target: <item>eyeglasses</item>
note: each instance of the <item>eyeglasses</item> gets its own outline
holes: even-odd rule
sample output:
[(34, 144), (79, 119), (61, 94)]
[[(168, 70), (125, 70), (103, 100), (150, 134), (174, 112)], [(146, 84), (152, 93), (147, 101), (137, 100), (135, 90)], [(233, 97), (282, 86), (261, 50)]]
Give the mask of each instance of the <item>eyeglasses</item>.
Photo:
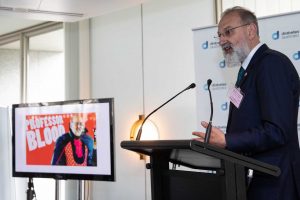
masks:
[(249, 23), (245, 24), (235, 27), (226, 29), (225, 29), (223, 33), (219, 32), (218, 31), (217, 36), (214, 37), (216, 38), (220, 38), (221, 36), (226, 37), (230, 37), (235, 29), (245, 26), (249, 25)]

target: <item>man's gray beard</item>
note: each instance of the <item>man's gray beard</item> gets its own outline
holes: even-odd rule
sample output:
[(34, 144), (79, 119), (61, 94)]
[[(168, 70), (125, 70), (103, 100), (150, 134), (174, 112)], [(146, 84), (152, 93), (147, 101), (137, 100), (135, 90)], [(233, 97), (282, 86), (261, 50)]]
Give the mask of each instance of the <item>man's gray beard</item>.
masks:
[(233, 51), (232, 54), (230, 54), (224, 55), (225, 59), (225, 60), (227, 67), (240, 67), (242, 63), (246, 58), (250, 52), (250, 50), (247, 44), (243, 44), (242, 47), (233, 47)]
[(229, 67), (239, 67), (241, 66), (241, 62), (238, 54), (235, 50), (232, 54), (223, 55), (225, 56), (225, 62), (227, 66), (227, 67), (231, 68)]
[(80, 131), (76, 130), (76, 127), (75, 129), (73, 123), (70, 127), (70, 128), (75, 136), (80, 137), (83, 133), (83, 132), (82, 130), (79, 134), (78, 132)]

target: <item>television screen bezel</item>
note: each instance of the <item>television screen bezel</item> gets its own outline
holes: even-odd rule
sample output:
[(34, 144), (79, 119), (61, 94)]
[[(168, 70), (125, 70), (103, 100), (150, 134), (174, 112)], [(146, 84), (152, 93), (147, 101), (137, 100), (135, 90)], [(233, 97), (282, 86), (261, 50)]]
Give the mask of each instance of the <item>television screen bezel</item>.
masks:
[[(107, 181), (115, 181), (115, 168), (114, 134), (114, 98), (99, 98), (95, 99), (73, 100), (65, 101), (47, 102), (33, 103), (29, 103), (13, 104), (12, 107), (12, 169), (12, 173), (13, 177), (18, 177), (39, 178), (52, 178), (58, 180), (65, 180), (69, 179), (80, 180), (84, 180)], [(90, 174), (66, 173), (60, 173), (52, 172), (54, 173), (40, 172), (24, 172), (16, 171), (16, 158), (17, 160), (16, 151), (16, 145), (15, 147), (16, 139), (16, 131), (15, 112), (17, 108), (28, 107), (36, 107), (47, 106), (81, 104), (90, 104), (93, 103), (109, 103), (109, 116), (110, 152), (110, 175), (104, 174)]]

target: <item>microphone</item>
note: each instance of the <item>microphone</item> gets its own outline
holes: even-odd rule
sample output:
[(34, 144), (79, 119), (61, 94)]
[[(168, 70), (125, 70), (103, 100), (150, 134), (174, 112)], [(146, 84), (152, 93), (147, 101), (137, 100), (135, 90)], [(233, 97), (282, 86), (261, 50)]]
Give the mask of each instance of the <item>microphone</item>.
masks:
[(153, 111), (145, 117), (145, 118), (142, 123), (140, 128), (139, 129), (136, 139), (136, 140), (140, 140), (142, 132), (142, 128), (147, 119), (154, 113), (169, 102), (179, 95), (187, 90), (191, 89), (196, 87), (196, 85), (197, 84), (193, 83), (191, 84), (186, 88), (185, 89), (178, 93), (167, 101)]
[(206, 132), (204, 140), (205, 143), (209, 143), (209, 141), (211, 133), (212, 124), (213, 112), (213, 105), (211, 93), (210, 86), (212, 82), (212, 80), (210, 79), (207, 80), (208, 89), (209, 93), (210, 101), (211, 112), (209, 121), (208, 126), (206, 130)]

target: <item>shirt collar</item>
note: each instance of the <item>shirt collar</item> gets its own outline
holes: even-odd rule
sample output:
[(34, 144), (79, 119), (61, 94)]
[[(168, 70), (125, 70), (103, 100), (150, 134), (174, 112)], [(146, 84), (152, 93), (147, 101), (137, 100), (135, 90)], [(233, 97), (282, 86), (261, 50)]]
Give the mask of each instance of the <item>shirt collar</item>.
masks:
[(242, 67), (246, 70), (253, 56), (258, 49), (259, 47), (263, 45), (262, 43), (258, 43), (250, 52), (246, 58), (243, 62), (242, 65)]

